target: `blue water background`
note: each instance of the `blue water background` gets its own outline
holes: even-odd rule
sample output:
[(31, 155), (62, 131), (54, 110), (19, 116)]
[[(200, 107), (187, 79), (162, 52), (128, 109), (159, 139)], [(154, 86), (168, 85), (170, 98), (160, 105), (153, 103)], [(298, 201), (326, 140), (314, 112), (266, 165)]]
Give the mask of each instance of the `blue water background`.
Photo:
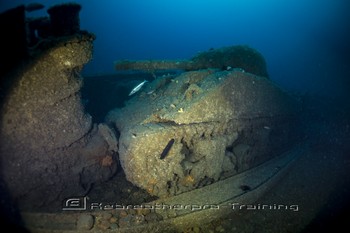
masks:
[[(263, 54), (267, 62), (270, 78), (282, 87), (291, 90), (310, 93), (317, 93), (331, 95), (343, 95), (349, 92), (348, 84), (350, 79), (349, 70), (350, 38), (349, 34), (350, 24), (349, 9), (350, 1), (343, 0), (167, 0), (75, 0), (83, 6), (80, 13), (81, 29), (94, 33), (97, 37), (94, 43), (94, 59), (86, 65), (83, 71), (84, 75), (112, 74), (116, 72), (113, 65), (115, 60), (126, 59), (185, 59), (190, 58), (199, 52), (214, 48), (242, 44), (251, 46)], [(42, 2), (46, 7), (45, 9), (27, 13), (27, 17), (34, 17), (47, 15), (47, 8), (66, 1), (47, 0)], [(12, 7), (33, 2), (16, 0), (0, 0), (0, 8), (1, 12)]]

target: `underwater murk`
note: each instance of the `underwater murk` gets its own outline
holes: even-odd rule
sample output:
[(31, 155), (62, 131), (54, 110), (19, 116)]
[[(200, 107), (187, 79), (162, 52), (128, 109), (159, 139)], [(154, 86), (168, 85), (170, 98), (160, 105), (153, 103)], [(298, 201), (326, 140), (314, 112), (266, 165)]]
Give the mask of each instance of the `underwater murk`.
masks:
[(83, 1), (65, 2), (52, 0), (42, 2), (18, 1), (1, 1), (0, 26), (2, 30), (0, 62), (0, 172), (1, 227), (21, 232), (228, 232), (329, 232), (346, 225), (349, 210), (350, 118), (349, 89), (350, 85), (349, 4), (344, 0), (277, 1), (205, 0), (180, 1), (160, 0)]

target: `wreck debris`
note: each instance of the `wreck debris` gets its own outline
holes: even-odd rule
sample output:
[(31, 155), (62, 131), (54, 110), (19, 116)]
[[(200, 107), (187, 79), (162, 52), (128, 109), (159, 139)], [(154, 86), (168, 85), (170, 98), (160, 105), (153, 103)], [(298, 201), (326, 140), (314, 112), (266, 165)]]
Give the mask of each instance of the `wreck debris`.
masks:
[[(8, 66), (16, 72), (8, 72), (0, 71), (6, 81), (6, 95), (1, 99), (0, 146), (0, 159), (3, 182), (7, 184), (6, 188), (13, 198), (17, 200), (17, 204), (20, 209), (33, 211), (42, 210), (46, 211), (61, 208), (62, 200), (67, 197), (86, 194), (94, 183), (105, 181), (117, 171), (116, 155), (118, 145), (113, 131), (105, 124), (93, 125), (91, 116), (85, 111), (81, 99), (80, 90), (82, 86), (81, 69), (92, 57), (92, 50), (94, 35), (87, 32), (80, 31), (70, 35), (52, 37), (45, 42), (45, 46), (38, 49), (34, 48), (30, 57), (18, 55), (22, 60)], [(23, 7), (9, 12), (11, 16), (23, 22)], [(7, 19), (7, 14), (1, 16), (0, 19)], [(22, 43), (17, 46), (22, 48)], [(20, 43), (19, 39), (14, 41)]]
[[(161, 197), (176, 195), (211, 184), (226, 177), (231, 176), (251, 168), (271, 158), (295, 143), (298, 133), (297, 127), (299, 107), (298, 102), (279, 88), (268, 79), (235, 69), (224, 71), (208, 69), (204, 70), (184, 72), (157, 89), (158, 96), (155, 100), (149, 95), (137, 96), (127, 101), (125, 108), (111, 110), (106, 118), (106, 122), (120, 131), (119, 158), (127, 179), (134, 184), (146, 190), (149, 194)], [(171, 159), (160, 159), (159, 154), (161, 150), (165, 156), (168, 146), (164, 149), (165, 144), (171, 146)], [(178, 143), (169, 142), (169, 138), (182, 138)], [(157, 79), (149, 83), (149, 88), (155, 87)], [(132, 138), (131, 134), (138, 134), (137, 140)], [(267, 124), (271, 130), (264, 129)]]
[(72, 35), (80, 31), (80, 23), (79, 12), (81, 9), (81, 5), (80, 5), (76, 3), (64, 3), (62, 4), (56, 5), (49, 8), (47, 11), (50, 16), (51, 26), (52, 33), (56, 36), (63, 36)]
[(160, 159), (165, 159), (165, 158), (168, 154), (175, 141), (174, 139), (171, 139), (166, 146), (162, 152), (160, 156)]
[(223, 70), (231, 70), (234, 68), (240, 68), (247, 72), (264, 77), (268, 77), (268, 74), (265, 61), (262, 55), (254, 49), (247, 46), (238, 45), (238, 46), (225, 47), (217, 49), (211, 49), (208, 51), (199, 53), (189, 60), (150, 60), (132, 61), (124, 60), (115, 62), (115, 68), (118, 70), (137, 70), (154, 73), (154, 71), (161, 70), (170, 70), (175, 69), (189, 71), (212, 68)]

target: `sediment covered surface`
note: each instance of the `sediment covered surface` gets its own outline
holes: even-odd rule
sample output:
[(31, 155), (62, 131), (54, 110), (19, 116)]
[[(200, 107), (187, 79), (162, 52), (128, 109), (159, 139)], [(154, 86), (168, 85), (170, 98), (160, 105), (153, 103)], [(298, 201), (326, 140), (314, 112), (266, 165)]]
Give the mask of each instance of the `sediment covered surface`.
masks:
[(107, 117), (107, 122), (115, 127), (120, 131), (119, 148), (120, 161), (128, 180), (152, 194), (161, 197), (175, 195), (207, 185), (229, 176), (236, 174), (253, 167), (271, 158), (287, 148), (295, 142), (296, 137), (299, 106), (297, 102), (268, 79), (238, 70), (222, 71), (207, 69), (198, 71), (186, 72), (176, 78), (172, 76), (159, 78), (148, 84), (133, 98), (127, 102), (125, 108), (112, 110)]
[(72, 195), (84, 195), (89, 189), (92, 183), (107, 179), (116, 171), (115, 154), (117, 150), (117, 142), (113, 132), (104, 124), (96, 125), (92, 124), (91, 116), (86, 113), (81, 102), (80, 91), (82, 84), (80, 72), (84, 64), (91, 60), (94, 35), (82, 32), (75, 35), (53, 39), (43, 42), (43, 47), (33, 53), (33, 58), (27, 61), (25, 65), (10, 73), (6, 78), (11, 84), (2, 105), (0, 139), (1, 173), (6, 191), (21, 208), (35, 210), (59, 208), (64, 197), (68, 197)]

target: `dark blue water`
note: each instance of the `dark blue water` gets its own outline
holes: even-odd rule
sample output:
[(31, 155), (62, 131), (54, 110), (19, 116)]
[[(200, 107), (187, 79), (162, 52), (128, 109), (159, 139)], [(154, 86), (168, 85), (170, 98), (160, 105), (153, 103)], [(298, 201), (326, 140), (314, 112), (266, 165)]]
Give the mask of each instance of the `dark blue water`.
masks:
[[(305, 92), (340, 95), (348, 92), (349, 78), (348, 66), (349, 62), (350, 46), (348, 42), (350, 38), (349, 1), (345, 0), (228, 0), (146, 0), (105, 0), (93, 1), (75, 0), (84, 7), (80, 11), (81, 23), (81, 28), (96, 34), (97, 38), (95, 42), (94, 58), (84, 69), (84, 73), (89, 75), (114, 73), (113, 61), (124, 59), (165, 59), (190, 58), (200, 51), (227, 46), (242, 44), (248, 45), (260, 51), (265, 57), (271, 79), (285, 88)], [(27, 17), (47, 15), (47, 8), (63, 1), (50, 0), (41, 2), (46, 5), (45, 9), (28, 13)], [(14, 0), (1, 0), (0, 11), (25, 3), (30, 3), (34, 1)]]

